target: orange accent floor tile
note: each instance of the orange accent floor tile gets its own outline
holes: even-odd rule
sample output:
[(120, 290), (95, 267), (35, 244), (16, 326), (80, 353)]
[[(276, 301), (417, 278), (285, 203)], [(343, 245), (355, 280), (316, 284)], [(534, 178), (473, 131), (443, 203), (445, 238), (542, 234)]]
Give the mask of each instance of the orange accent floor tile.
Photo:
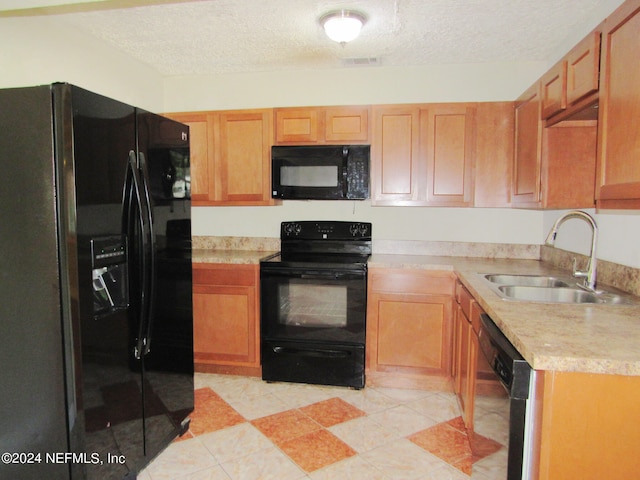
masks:
[(250, 423), (263, 433), (268, 438), (278, 446), (282, 444), (306, 434), (316, 431), (322, 428), (319, 424), (298, 410), (292, 409), (276, 414), (254, 420)]
[(436, 425), (412, 435), (408, 437), (412, 442), (466, 473), (470, 474), (473, 461), (472, 453), (467, 435), (447, 422)]
[(339, 398), (332, 398), (327, 400), (319, 402), (300, 408), (300, 411), (307, 415), (324, 427), (330, 427), (349, 420), (367, 415), (365, 413), (352, 405)]
[(246, 420), (210, 388), (203, 388), (195, 391), (195, 406), (194, 410), (190, 416), (191, 420), (189, 430), (192, 435), (195, 436), (229, 427), (245, 422)]
[(279, 445), (283, 452), (289, 456), (294, 462), (307, 472), (311, 472), (326, 466), (345, 459), (356, 454), (354, 450), (327, 430), (319, 429)]

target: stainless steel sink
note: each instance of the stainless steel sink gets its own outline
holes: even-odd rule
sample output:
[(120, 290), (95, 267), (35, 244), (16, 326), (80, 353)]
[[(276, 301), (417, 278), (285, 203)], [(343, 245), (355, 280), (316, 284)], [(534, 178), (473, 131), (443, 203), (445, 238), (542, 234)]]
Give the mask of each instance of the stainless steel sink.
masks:
[(486, 281), (494, 292), (505, 300), (547, 303), (586, 304), (631, 305), (638, 305), (639, 303), (635, 297), (622, 293), (615, 293), (611, 291), (593, 292), (581, 289), (571, 277), (560, 277), (544, 275), (494, 274), (479, 274)]
[(497, 288), (507, 297), (518, 300), (552, 303), (599, 303), (598, 296), (590, 292), (564, 287), (536, 287), (507, 285), (503, 285)]
[(485, 277), (489, 282), (501, 285), (529, 286), (538, 287), (568, 287), (571, 285), (565, 281), (553, 276), (527, 275), (492, 274), (485, 275)]

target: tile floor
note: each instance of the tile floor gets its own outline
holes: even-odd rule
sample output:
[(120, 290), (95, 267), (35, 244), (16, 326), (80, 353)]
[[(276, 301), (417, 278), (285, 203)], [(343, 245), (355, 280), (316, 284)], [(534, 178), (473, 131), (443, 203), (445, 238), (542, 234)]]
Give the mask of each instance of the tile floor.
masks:
[(507, 450), (494, 440), (485, 439), (482, 458), (474, 457), (471, 453), (455, 396), (448, 393), (368, 387), (358, 391), (346, 388), (285, 383), (267, 383), (257, 378), (203, 374), (195, 374), (195, 405), (189, 432), (169, 446), (139, 476), (139, 480), (237, 480), (358, 479), (375, 480), (380, 479), (495, 480), (501, 478), (497, 470)]

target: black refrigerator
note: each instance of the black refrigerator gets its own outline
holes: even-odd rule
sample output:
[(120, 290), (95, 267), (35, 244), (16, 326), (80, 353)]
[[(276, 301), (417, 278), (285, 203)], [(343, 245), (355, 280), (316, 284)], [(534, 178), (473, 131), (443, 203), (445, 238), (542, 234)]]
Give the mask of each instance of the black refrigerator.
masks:
[(188, 416), (193, 410), (193, 348), (189, 148), (188, 126), (68, 84), (61, 84), (0, 90), (0, 230), (0, 432), (0, 479), (132, 479), (169, 443), (188, 429)]

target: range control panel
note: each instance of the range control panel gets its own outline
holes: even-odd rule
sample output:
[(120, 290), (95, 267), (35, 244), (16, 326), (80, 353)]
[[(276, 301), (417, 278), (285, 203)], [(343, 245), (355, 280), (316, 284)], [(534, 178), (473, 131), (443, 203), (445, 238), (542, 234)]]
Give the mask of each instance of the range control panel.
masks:
[(282, 222), (281, 227), (281, 239), (318, 240), (340, 240), (344, 241), (357, 240), (370, 240), (372, 232), (372, 224), (364, 222), (324, 221), (300, 221), (298, 222)]

